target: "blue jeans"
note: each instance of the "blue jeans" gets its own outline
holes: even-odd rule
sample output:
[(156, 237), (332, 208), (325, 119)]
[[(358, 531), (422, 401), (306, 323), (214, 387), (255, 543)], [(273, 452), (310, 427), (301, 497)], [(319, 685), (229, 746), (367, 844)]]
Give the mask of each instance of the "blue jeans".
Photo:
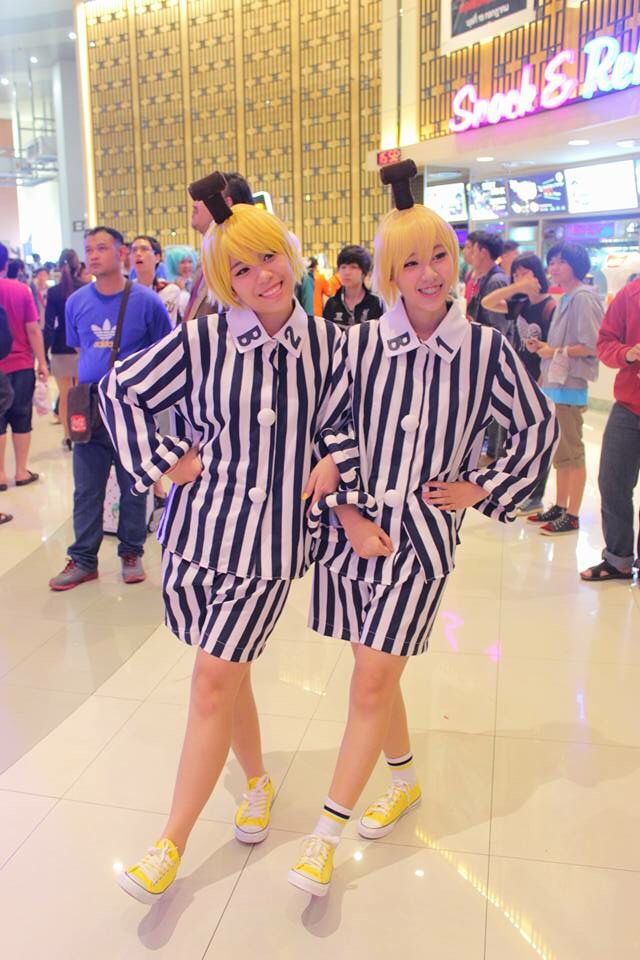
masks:
[(98, 565), (98, 553), (103, 537), (103, 510), (107, 481), (111, 467), (114, 463), (121, 494), (118, 528), (117, 534), (119, 542), (118, 553), (120, 557), (132, 555), (142, 556), (147, 531), (146, 514), (146, 496), (135, 496), (131, 493), (132, 481), (118, 460), (106, 429), (102, 425), (94, 434), (91, 440), (84, 444), (76, 443), (73, 448), (74, 500), (73, 520), (74, 524), (75, 542), (68, 550), (69, 557), (80, 567), (87, 570), (96, 570)]
[[(634, 561), (634, 510), (633, 497), (640, 470), (640, 417), (616, 402), (612, 409), (603, 436), (599, 473), (602, 521), (605, 544), (603, 558), (618, 570), (625, 571), (630, 569)], [(640, 532), (636, 555), (640, 556)]]

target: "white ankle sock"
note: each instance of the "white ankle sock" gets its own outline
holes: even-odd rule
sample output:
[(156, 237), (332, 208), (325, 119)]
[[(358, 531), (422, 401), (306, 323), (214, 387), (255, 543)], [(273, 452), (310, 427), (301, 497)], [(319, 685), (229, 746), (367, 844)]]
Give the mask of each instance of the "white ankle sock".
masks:
[(332, 838), (339, 839), (352, 814), (352, 810), (344, 807), (327, 797), (323, 809), (322, 813), (313, 831), (313, 834)]
[(400, 780), (408, 783), (413, 786), (417, 783), (417, 774), (414, 766), (412, 753), (410, 752), (403, 756), (394, 758), (386, 757), (386, 761), (392, 775), (392, 780)]

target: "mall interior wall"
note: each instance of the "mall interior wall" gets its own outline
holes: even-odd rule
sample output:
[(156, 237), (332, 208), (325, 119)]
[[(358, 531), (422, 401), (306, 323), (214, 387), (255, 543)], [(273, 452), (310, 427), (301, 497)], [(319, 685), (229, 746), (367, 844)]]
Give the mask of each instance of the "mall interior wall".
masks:
[(255, 191), (269, 191), (276, 212), (295, 230), (307, 255), (326, 253), (330, 265), (345, 242), (372, 243), (376, 224), (389, 205), (376, 173), (365, 169), (366, 155), (380, 143), (381, 33), (381, 0), (331, 0), (321, 5), (305, 0), (96, 0), (79, 8), (82, 23), (80, 65), (85, 59), (88, 78), (85, 108), (88, 162), (92, 165), (88, 178), (96, 220), (119, 226), (127, 236), (138, 230), (156, 234), (163, 243), (195, 241), (190, 225), (185, 185), (215, 168), (245, 173)]

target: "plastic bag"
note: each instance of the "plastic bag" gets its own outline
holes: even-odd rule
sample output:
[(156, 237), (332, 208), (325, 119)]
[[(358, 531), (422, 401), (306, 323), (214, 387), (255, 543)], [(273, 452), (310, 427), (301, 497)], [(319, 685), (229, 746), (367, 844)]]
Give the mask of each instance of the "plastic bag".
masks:
[(50, 412), (51, 408), (47, 383), (41, 380), (38, 380), (34, 389), (33, 402), (36, 412), (39, 416), (43, 416)]
[(568, 347), (557, 348), (550, 363), (547, 374), (547, 379), (550, 384), (564, 385), (569, 375), (569, 366)]

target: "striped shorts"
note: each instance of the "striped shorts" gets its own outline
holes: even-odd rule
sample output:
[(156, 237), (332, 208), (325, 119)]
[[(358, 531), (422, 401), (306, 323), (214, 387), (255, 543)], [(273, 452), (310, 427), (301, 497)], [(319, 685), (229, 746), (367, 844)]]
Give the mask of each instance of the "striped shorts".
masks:
[(187, 644), (196, 646), (215, 657), (229, 661), (244, 662), (255, 660), (261, 653), (282, 612), (291, 584), (291, 580), (265, 580), (254, 578), (244, 578), (198, 566), (165, 549), (162, 558), (162, 583), (166, 624), (178, 638)]
[(312, 594), (308, 625), (318, 633), (362, 644), (386, 653), (406, 657), (426, 652), (429, 638), (447, 581), (446, 576), (436, 580), (425, 580), (419, 563), (410, 576), (398, 583), (388, 585), (348, 579), (316, 562), (314, 568)]

